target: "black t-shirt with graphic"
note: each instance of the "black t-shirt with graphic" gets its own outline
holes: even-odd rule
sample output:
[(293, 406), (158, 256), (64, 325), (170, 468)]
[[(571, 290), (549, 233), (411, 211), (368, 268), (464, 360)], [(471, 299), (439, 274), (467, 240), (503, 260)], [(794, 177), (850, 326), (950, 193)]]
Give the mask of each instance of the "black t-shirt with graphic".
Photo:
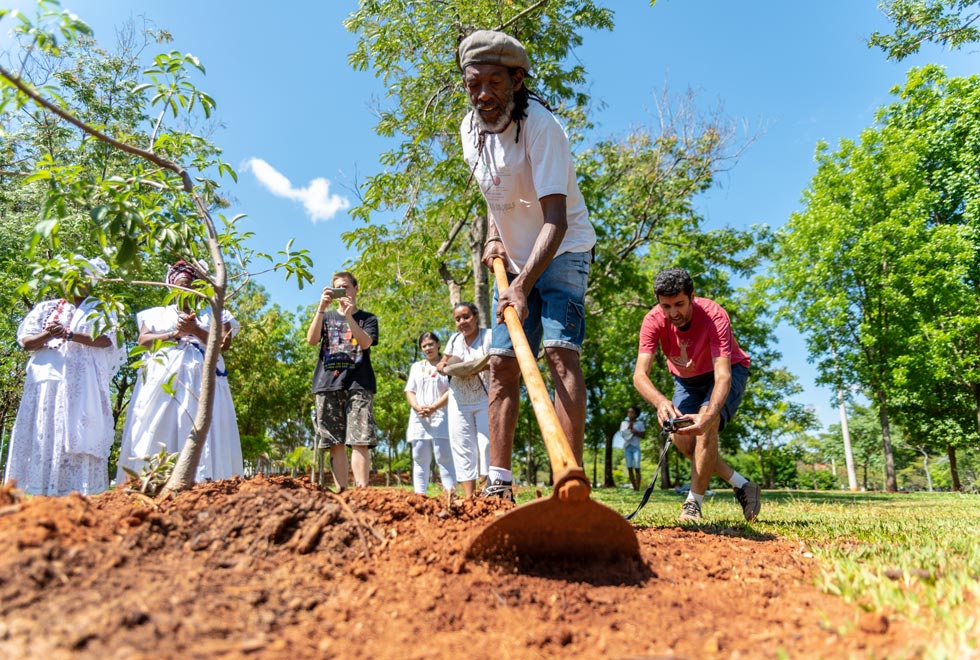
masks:
[[(370, 348), (364, 350), (358, 346), (345, 317), (335, 310), (328, 310), (324, 315), (319, 354), (313, 377), (312, 389), (313, 393), (348, 390), (363, 390), (376, 393), (376, 381), (370, 358)], [(377, 344), (379, 336), (377, 317), (369, 312), (358, 310), (352, 315), (354, 321), (372, 340), (372, 345)]]

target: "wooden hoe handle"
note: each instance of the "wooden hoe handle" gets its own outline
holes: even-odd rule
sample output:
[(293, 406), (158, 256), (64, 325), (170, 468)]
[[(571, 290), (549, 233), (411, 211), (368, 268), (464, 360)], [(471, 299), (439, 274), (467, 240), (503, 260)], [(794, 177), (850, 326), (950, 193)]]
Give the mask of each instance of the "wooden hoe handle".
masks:
[[(523, 329), (522, 321), (513, 307), (509, 306), (504, 309), (504, 317), (520, 368), (551, 463), (557, 486), (561, 476), (570, 470), (580, 470), (569, 443), (560, 425), (552, 402)], [(499, 258), (494, 258), (493, 265), (498, 294), (503, 293), (509, 286), (506, 270), (503, 261)]]

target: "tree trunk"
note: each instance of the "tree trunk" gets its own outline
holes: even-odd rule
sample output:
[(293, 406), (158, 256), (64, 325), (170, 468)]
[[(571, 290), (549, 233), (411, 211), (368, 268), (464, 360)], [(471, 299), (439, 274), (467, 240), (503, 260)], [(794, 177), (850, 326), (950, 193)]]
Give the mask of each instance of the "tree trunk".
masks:
[(7, 453), (6, 430), (6, 423), (5, 415), (0, 415), (0, 475), (6, 474)]
[(613, 435), (607, 435), (605, 443), (605, 456), (604, 479), (603, 487), (611, 488), (615, 488), (616, 486), (613, 476)]
[(490, 328), (493, 324), (491, 317), (491, 289), (489, 271), (482, 263), (482, 256), (487, 233), (487, 216), (480, 215), (475, 217), (470, 227), (469, 237), (473, 278), (473, 302), (478, 310), (482, 327)]
[(761, 443), (757, 444), (758, 450), (760, 466), (760, 479), (765, 487), (770, 487), (765, 482), (767, 474), (765, 459), (765, 453), (763, 447)]
[(980, 434), (980, 383), (975, 383), (971, 386), (974, 396), (975, 404), (975, 408), (977, 427), (978, 434)]
[(387, 460), (387, 465), (386, 486), (391, 486), (391, 479), (393, 468), (393, 448), (390, 442), (388, 443)]
[(953, 491), (961, 491), (962, 488), (958, 473), (956, 458), (956, 452), (955, 447), (951, 444), (947, 443), (947, 454), (949, 462)]
[(116, 397), (112, 412), (113, 418), (113, 429), (117, 429), (119, 419), (125, 406), (125, 401), (126, 395), (130, 388), (131, 383), (129, 372), (124, 372), (121, 377), (117, 385)]
[(172, 492), (191, 488), (212, 420), (217, 377), (216, 369), (223, 339), (223, 313), (225, 302), (227, 279), (226, 267), (213, 223), (203, 204), (194, 193), (189, 176), (185, 171), (182, 175), (186, 191), (193, 197), (208, 234), (208, 247), (214, 270), (213, 294), (210, 299), (212, 320), (204, 357), (202, 380), (197, 409), (192, 430), (178, 458), (175, 468), (161, 494), (166, 495)]
[(838, 399), (842, 433), (844, 446), (849, 489), (852, 493), (858, 490), (857, 482), (850, 436), (845, 405), (843, 389), (838, 387)]
[(923, 448), (920, 447), (919, 450), (923, 453), (924, 459), (924, 470), (926, 478), (927, 484), (927, 489), (929, 493), (933, 492), (933, 485), (930, 472), (929, 473), (928, 455), (927, 451)]
[(879, 417), (882, 433), (883, 446), (885, 461), (885, 490), (888, 492), (897, 492), (897, 480), (895, 471), (894, 460), (892, 445), (890, 434), (890, 422), (887, 405), (887, 397), (884, 391), (879, 388), (876, 392), (876, 396), (879, 406)]
[(767, 488), (774, 488), (775, 480), (775, 471), (774, 448), (772, 437), (769, 438), (769, 473), (767, 477)]
[(215, 278), (214, 295), (211, 306), (212, 314), (212, 326), (209, 333), (204, 359), (202, 379), (197, 408), (192, 429), (180, 454), (173, 472), (164, 489), (162, 494), (189, 489), (194, 485), (194, 478), (212, 421), (216, 384), (216, 374), (217, 360), (220, 355), (220, 345), (223, 340), (223, 327), (222, 323), (226, 280), (223, 261), (214, 264), (217, 272), (220, 268), (220, 275)]

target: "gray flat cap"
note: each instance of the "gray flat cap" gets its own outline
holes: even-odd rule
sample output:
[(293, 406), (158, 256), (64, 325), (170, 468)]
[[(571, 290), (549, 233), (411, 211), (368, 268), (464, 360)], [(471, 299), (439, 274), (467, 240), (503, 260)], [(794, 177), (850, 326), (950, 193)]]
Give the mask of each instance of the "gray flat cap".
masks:
[(474, 64), (491, 64), (524, 69), (527, 73), (531, 68), (530, 61), (523, 45), (515, 38), (502, 32), (486, 30), (480, 30), (472, 33), (460, 43), (458, 52), (460, 69), (465, 70), (466, 66)]

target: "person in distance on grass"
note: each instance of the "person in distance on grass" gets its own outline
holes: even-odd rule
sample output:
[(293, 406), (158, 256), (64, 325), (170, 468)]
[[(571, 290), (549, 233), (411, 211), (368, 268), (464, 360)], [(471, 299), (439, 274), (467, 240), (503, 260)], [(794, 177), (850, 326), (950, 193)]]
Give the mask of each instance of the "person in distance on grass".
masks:
[(83, 262), (82, 273), (84, 283), (73, 297), (42, 301), (34, 306), (17, 328), (17, 342), (32, 355), (27, 363), (23, 394), (12, 430), (4, 481), (13, 481), (24, 492), (36, 495), (60, 496), (75, 491), (88, 495), (100, 493), (108, 488), (108, 460), (114, 437), (110, 382), (127, 357), (117, 332), (115, 312), (105, 315), (100, 312), (100, 300), (90, 296), (90, 290), (108, 274), (109, 267), (102, 258), (86, 259), (76, 255), (76, 262)]
[[(199, 298), (192, 297), (163, 306), (146, 309), (137, 313), (138, 343), (150, 351), (138, 373), (123, 432), (118, 464), (117, 483), (126, 483), (128, 470), (138, 475), (153, 456), (165, 448), (167, 453), (181, 452), (191, 434), (203, 384), (206, 346), (212, 329), (222, 334), (221, 353), (227, 352), (241, 325), (227, 309), (222, 310), (221, 323), (215, 323), (211, 308), (196, 309)], [(218, 356), (212, 417), (195, 475), (195, 481), (227, 479), (243, 473), (243, 459), (237, 419), (223, 355)], [(191, 289), (201, 275), (196, 267), (183, 260), (179, 260), (167, 270), (166, 282), (171, 288)]]
[(437, 367), (440, 373), (445, 373), (446, 367), (456, 364), (468, 364), (481, 370), (465, 374), (453, 373), (449, 382), (450, 392), (448, 411), (449, 425), (449, 435), (457, 477), (466, 498), (474, 497), (478, 475), (485, 478), (488, 473), (490, 456), (488, 412), (488, 396), (489, 374), (485, 367), (479, 367), (486, 357), (491, 345), (491, 331), (480, 326), (480, 316), (475, 303), (461, 300), (453, 309), (453, 316), (457, 331), (449, 339), (443, 356)]
[[(335, 301), (329, 286), (324, 288), (315, 314), (308, 329), (307, 340), (311, 346), (319, 345), (319, 353), (313, 376), (312, 390), (316, 398), (315, 419), (318, 450), (329, 447), (332, 472), (338, 492), (348, 488), (349, 474), (352, 468), (356, 487), (368, 487), (371, 466), (370, 449), (376, 445), (375, 422), (373, 408), (376, 380), (370, 357), (370, 348), (378, 343), (379, 329), (377, 316), (357, 308), (356, 297), (359, 290), (357, 279), (350, 272), (342, 271), (333, 275), (332, 288), (345, 289), (346, 294)], [(345, 445), (351, 446), (351, 460), (349, 464)], [(332, 303), (337, 302), (337, 310), (329, 309)]]
[(444, 490), (449, 494), (455, 490), (456, 480), (453, 454), (450, 444), (450, 434), (446, 411), (446, 405), (449, 399), (449, 378), (436, 370), (441, 359), (439, 338), (434, 332), (428, 331), (421, 334), (417, 344), (424, 356), (422, 360), (413, 363), (404, 389), (411, 411), (406, 435), (411, 448), (413, 463), (413, 487), (416, 494), (426, 494), (429, 480), (431, 463), (434, 452)]
[(627, 411), (627, 416), (621, 424), (620, 433), (623, 439), (625, 459), (631, 485), (634, 490), (640, 490), (642, 477), (640, 472), (641, 458), (641, 441), (645, 436), (645, 424), (638, 419), (639, 409), (635, 406), (630, 406)]
[[(735, 471), (720, 458), (718, 434), (735, 414), (742, 398), (749, 373), (749, 356), (740, 348), (733, 335), (728, 315), (720, 305), (706, 298), (695, 297), (693, 281), (685, 269), (670, 268), (660, 272), (655, 278), (654, 289), (658, 302), (645, 317), (640, 330), (639, 349), (634, 374), (634, 385), (643, 398), (656, 408), (660, 423), (677, 418), (693, 423), (674, 432), (672, 442), (692, 462), (691, 490), (681, 509), (680, 521), (701, 521), (701, 505), (712, 475), (717, 475), (732, 485), (746, 520), (753, 521), (760, 511), (760, 488)], [(675, 386), (672, 400), (659, 391), (650, 379), (649, 374), (658, 345), (664, 352)]]
[(488, 414), (490, 434), (490, 467), (484, 495), (513, 499), (511, 463), (520, 396), (520, 371), (502, 313), (510, 305), (524, 321), (524, 329), (533, 351), (542, 343), (554, 381), (556, 415), (578, 461), (582, 460), (587, 395), (579, 357), (585, 330), (584, 298), (596, 235), (577, 184), (567, 134), (544, 102), (527, 89), (530, 61), (521, 42), (502, 32), (479, 30), (466, 37), (459, 45), (458, 56), (464, 87), (472, 106), (460, 125), (464, 157), (487, 202), (489, 224), (482, 262), (491, 267), (494, 259), (500, 257), (507, 266), (509, 286), (503, 294), (495, 290), (496, 323), (492, 328)]

